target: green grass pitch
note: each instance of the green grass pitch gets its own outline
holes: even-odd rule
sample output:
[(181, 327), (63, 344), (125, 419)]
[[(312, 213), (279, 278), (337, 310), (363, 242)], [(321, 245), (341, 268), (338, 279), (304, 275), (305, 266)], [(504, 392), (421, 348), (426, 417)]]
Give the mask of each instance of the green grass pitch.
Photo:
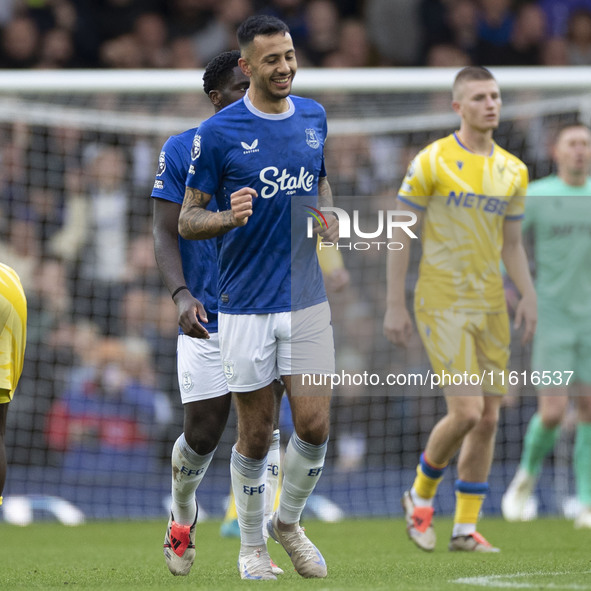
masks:
[(575, 531), (571, 522), (559, 519), (541, 519), (530, 523), (510, 524), (495, 518), (484, 519), (481, 524), (481, 532), (503, 550), (500, 554), (451, 554), (446, 549), (452, 520), (443, 518), (435, 519), (439, 540), (435, 553), (423, 553), (407, 539), (402, 520), (348, 520), (334, 525), (313, 521), (306, 523), (307, 533), (322, 551), (328, 564), (329, 574), (325, 580), (304, 580), (295, 573), (287, 556), (278, 545), (272, 543), (270, 550), (274, 560), (287, 571), (277, 582), (241, 581), (236, 568), (238, 540), (219, 538), (219, 521), (201, 523), (197, 530), (197, 559), (189, 577), (172, 577), (166, 568), (161, 548), (166, 520), (156, 522), (94, 522), (78, 527), (70, 528), (51, 522), (37, 523), (25, 528), (0, 524), (0, 589), (83, 589), (124, 590), (188, 588), (226, 591), (261, 586), (266, 588), (328, 590), (427, 590), (434, 591), (487, 589), (591, 589), (591, 531)]

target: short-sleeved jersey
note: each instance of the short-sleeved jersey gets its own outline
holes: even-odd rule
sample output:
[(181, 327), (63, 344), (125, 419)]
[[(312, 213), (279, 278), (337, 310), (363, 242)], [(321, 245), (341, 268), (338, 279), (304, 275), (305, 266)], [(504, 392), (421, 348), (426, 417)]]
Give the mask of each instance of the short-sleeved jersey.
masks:
[(536, 283), (540, 308), (550, 309), (558, 308), (570, 314), (575, 318), (591, 318), (591, 176), (583, 186), (572, 186), (565, 183), (560, 177), (553, 175), (531, 183), (526, 202), (524, 229), (532, 228), (535, 242)]
[(23, 370), (24, 357), (26, 345), (27, 319), (27, 304), (24, 291), (17, 273), (7, 265), (0, 263), (0, 393), (0, 403), (10, 402)]
[(26, 303), (26, 298), (19, 278), (17, 274), (12, 268), (0, 262), (0, 297), (11, 305), (4, 307), (0, 310), (0, 330), (5, 325), (8, 317), (11, 313), (10, 308), (14, 310), (21, 320), (24, 325), (26, 325), (27, 314)]
[(495, 144), (489, 156), (478, 155), (463, 146), (455, 133), (429, 145), (418, 154), (410, 165), (399, 192), (399, 198), (402, 202), (425, 212), (422, 239), (423, 250), (415, 296), (415, 306), (434, 309), (454, 309), (479, 312), (498, 312), (506, 310), (500, 265), (504, 221), (522, 219), (528, 179), (527, 168), (520, 160)]
[[(186, 240), (179, 236), (178, 238), (184, 276), (186, 284), (193, 296), (202, 302), (207, 313), (208, 321), (206, 327), (209, 333), (217, 332), (217, 287), (216, 240)], [(151, 197), (171, 201), (182, 205), (184, 196), (187, 172), (191, 163), (191, 149), (197, 128), (193, 128), (177, 135), (171, 136), (165, 143), (160, 154), (158, 168)], [(215, 211), (217, 206), (213, 199), (207, 208)]]
[(219, 265), (218, 303), (220, 312), (235, 314), (260, 314), (281, 312), (305, 308), (327, 300), (316, 254), (316, 236), (307, 238), (307, 223), (309, 208), (318, 205), (318, 180), (325, 175), (323, 148), (327, 131), (325, 110), (315, 101), (294, 96), (288, 98), (289, 110), (280, 114), (268, 114), (258, 111), (247, 97), (225, 108), (200, 126), (193, 144), (192, 163), (187, 179), (188, 186), (216, 197), (219, 210), (230, 210), (230, 195), (242, 187), (252, 187), (259, 196), (253, 199), (253, 213), (245, 226), (233, 229), (223, 235), (219, 249), (218, 261)]

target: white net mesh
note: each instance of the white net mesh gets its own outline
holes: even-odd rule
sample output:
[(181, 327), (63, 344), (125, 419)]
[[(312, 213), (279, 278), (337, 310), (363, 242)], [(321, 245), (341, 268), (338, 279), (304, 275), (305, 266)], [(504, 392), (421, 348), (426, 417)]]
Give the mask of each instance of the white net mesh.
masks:
[[(163, 515), (170, 484), (170, 450), (182, 427), (182, 412), (176, 378), (176, 309), (163, 287), (153, 257), (150, 196), (161, 145), (169, 135), (188, 129), (211, 114), (211, 105), (199, 87), (200, 73), (191, 73), (192, 84), (162, 93), (118, 81), (116, 88), (55, 91), (56, 83), (45, 73), (47, 80), (20, 93), (0, 77), (0, 170), (0, 259), (18, 270), (29, 300), (29, 336), (25, 372), (10, 408), (7, 433), (9, 471), (5, 495), (57, 495), (77, 504), (90, 517), (118, 517)], [(324, 85), (304, 83), (296, 92), (317, 98), (326, 108), (330, 126), (325, 162), (338, 207), (360, 210), (362, 227), (373, 228), (375, 211), (392, 209), (394, 197), (409, 161), (421, 147), (453, 130), (458, 123), (449, 106), (450, 76), (433, 88), (399, 92), (388, 71), (373, 71), (364, 88), (345, 89), (329, 84), (339, 72), (326, 72)], [(317, 491), (333, 500), (349, 515), (398, 514), (400, 493), (412, 482), (413, 471), (430, 429), (443, 410), (443, 401), (412, 386), (351, 386), (336, 388), (329, 459)], [(365, 252), (343, 251), (351, 282), (345, 290), (331, 295), (338, 368), (351, 372), (425, 374), (429, 364), (417, 337), (406, 351), (394, 349), (382, 335), (385, 289), (385, 249)], [(591, 95), (576, 84), (550, 89), (530, 83), (526, 89), (504, 91), (503, 122), (495, 137), (498, 143), (525, 161), (534, 179), (551, 172), (549, 146), (556, 127), (576, 119), (590, 123)], [(524, 428), (536, 406), (531, 387), (503, 409), (486, 511), (498, 510), (500, 497), (519, 460)], [(202, 506), (213, 515), (221, 512), (229, 486), (228, 455), (235, 436), (232, 419), (199, 493)], [(545, 472), (540, 510), (557, 510), (551, 471)], [(514, 341), (511, 369), (528, 369), (530, 353)], [(415, 247), (407, 284), (410, 299), (415, 279), (419, 249)], [(440, 494), (438, 510), (451, 512), (453, 495)], [(442, 77), (440, 72), (421, 70), (422, 81)], [(289, 434), (289, 419), (284, 419), (284, 435)], [(152, 73), (156, 85), (161, 74)]]

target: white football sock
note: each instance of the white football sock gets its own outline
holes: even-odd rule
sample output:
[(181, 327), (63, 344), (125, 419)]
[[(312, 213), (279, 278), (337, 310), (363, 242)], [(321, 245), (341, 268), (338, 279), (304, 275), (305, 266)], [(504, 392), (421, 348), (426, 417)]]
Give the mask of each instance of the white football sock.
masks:
[(236, 506), (242, 546), (264, 546), (263, 532), (263, 520), (265, 496), (265, 486), (267, 466), (267, 457), (257, 460), (248, 458), (237, 452), (234, 445), (232, 450), (231, 461), (231, 480)]
[(285, 524), (293, 524), (298, 523), (307, 500), (314, 489), (320, 477), (323, 468), (328, 439), (322, 444), (318, 446), (302, 441), (294, 431), (288, 444), (284, 458), (283, 469), (284, 476), (278, 511), (278, 519)]
[(176, 441), (173, 448), (171, 460), (172, 468), (172, 501), (171, 510), (175, 521), (182, 525), (193, 525), (197, 512), (195, 493), (213, 457), (215, 450), (206, 455), (198, 455), (188, 444), (183, 433)]
[(469, 535), (476, 532), (476, 524), (460, 523), (455, 523), (453, 526), (452, 537), (463, 536)]
[(426, 499), (417, 494), (417, 493), (413, 485), (410, 491), (410, 495), (413, 502), (415, 506), (422, 507), (429, 507), (433, 506), (434, 498)]

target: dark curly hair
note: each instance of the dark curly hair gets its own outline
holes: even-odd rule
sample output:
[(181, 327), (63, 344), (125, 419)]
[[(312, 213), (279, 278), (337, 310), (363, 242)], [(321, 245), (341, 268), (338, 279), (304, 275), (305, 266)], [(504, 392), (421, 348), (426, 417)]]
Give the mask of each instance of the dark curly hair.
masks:
[(215, 57), (207, 64), (203, 77), (203, 84), (204, 92), (208, 95), (211, 90), (219, 90), (229, 83), (233, 70), (238, 64), (238, 60), (240, 56), (240, 51), (236, 50), (221, 53)]

